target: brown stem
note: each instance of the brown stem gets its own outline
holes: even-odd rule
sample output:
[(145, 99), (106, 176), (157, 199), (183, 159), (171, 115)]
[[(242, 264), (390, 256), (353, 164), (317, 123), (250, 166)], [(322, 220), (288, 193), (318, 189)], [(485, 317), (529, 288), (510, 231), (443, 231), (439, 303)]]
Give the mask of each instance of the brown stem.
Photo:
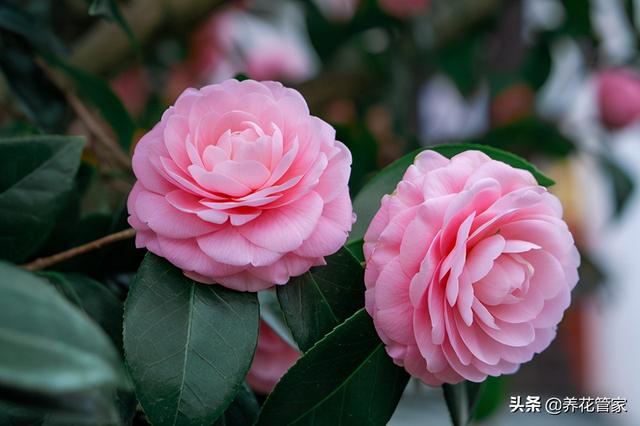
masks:
[(29, 271), (41, 270), (56, 264), (88, 252), (99, 249), (110, 244), (131, 238), (135, 235), (136, 231), (131, 228), (118, 232), (70, 249), (47, 257), (37, 259), (27, 264), (22, 265), (23, 268)]
[(95, 140), (100, 146), (102, 153), (122, 170), (131, 170), (131, 163), (129, 158), (122, 150), (119, 144), (112, 136), (103, 121), (90, 109), (84, 104), (76, 94), (73, 88), (53, 69), (43, 59), (37, 58), (36, 62), (63, 94), (67, 101), (78, 117), (95, 137)]

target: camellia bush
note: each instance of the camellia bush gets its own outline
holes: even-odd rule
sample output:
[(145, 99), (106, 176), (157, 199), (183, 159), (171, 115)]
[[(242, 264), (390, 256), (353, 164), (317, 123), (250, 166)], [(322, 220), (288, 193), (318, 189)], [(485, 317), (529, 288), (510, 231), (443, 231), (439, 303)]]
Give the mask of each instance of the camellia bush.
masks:
[[(278, 20), (264, 21), (253, 2), (173, 2), (166, 13), (150, 13), (156, 2), (91, 1), (83, 2), (0, 2), (0, 68), (4, 74), (0, 147), (0, 411), (0, 424), (95, 425), (384, 425), (391, 419), (410, 378), (441, 389), (454, 425), (468, 424), (486, 380), (514, 372), (550, 345), (576, 286), (581, 258), (563, 214), (562, 202), (548, 189), (556, 183), (525, 158), (560, 158), (577, 149), (571, 140), (533, 110), (532, 96), (549, 74), (549, 48), (554, 37), (591, 35), (581, 18), (569, 13), (567, 23), (522, 46), (517, 65), (498, 72), (477, 56), (485, 41), (516, 13), (497, 2), (451, 2), (465, 20), (451, 19), (442, 3), (422, 1), (298, 2)], [(448, 74), (453, 85), (467, 95), (477, 80), (478, 62), (491, 85), (490, 129), (479, 129), (480, 136), (422, 140), (409, 117), (421, 118), (411, 94), (426, 72)], [(621, 207), (630, 189), (627, 177), (603, 150), (594, 152), (616, 184), (616, 204)], [(189, 53), (171, 66), (164, 58), (174, 45), (162, 39), (162, 28), (172, 28), (176, 40), (192, 34), (195, 22), (205, 22), (185, 45)], [(603, 95), (606, 122), (620, 127), (634, 120), (632, 111), (616, 117), (616, 100)], [(123, 80), (114, 76), (131, 60), (137, 65)], [(630, 75), (611, 71), (602, 88)], [(420, 29), (440, 31), (423, 37)]]

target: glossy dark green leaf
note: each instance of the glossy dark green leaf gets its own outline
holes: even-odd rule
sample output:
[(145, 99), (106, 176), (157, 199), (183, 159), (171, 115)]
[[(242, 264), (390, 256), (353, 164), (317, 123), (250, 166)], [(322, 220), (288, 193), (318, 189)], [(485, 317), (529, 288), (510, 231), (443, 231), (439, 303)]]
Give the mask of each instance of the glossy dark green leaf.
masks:
[(66, 205), (66, 197), (73, 188), (75, 176), (79, 166), (83, 143), (83, 139), (76, 137), (46, 136), (14, 138), (0, 139), (0, 257), (16, 262), (23, 261), (43, 243), (52, 230), (61, 211)]
[(54, 284), (57, 289), (71, 302), (83, 311), (97, 323), (102, 327), (105, 332), (109, 335), (117, 348), (121, 351), (122, 345), (122, 324), (123, 304), (105, 285), (88, 277), (74, 273), (64, 274), (56, 272), (45, 272), (42, 275)]
[(241, 426), (252, 425), (255, 421), (257, 419), (260, 407), (253, 392), (245, 382), (234, 400), (224, 413), (216, 422), (213, 426)]
[(275, 333), (291, 346), (294, 348), (299, 349), (297, 344), (292, 335), (279, 302), (276, 291), (262, 291), (257, 293), (260, 306), (260, 313), (261, 321), (266, 323)]
[(0, 359), (0, 389), (13, 389), (14, 394), (31, 394), (48, 396), (94, 389), (115, 388), (129, 389), (130, 385), (118, 353), (104, 332), (93, 322), (67, 301), (45, 281), (32, 274), (12, 265), (0, 262)]
[[(426, 149), (421, 149), (405, 155), (388, 166), (373, 178), (355, 197), (353, 205), (357, 216), (357, 220), (352, 229), (349, 239), (349, 243), (362, 239), (370, 222), (379, 208), (382, 197), (393, 192), (407, 169), (413, 162), (417, 154)], [(474, 144), (448, 144), (426, 148), (437, 152), (449, 158), (455, 155), (468, 150), (480, 150), (492, 158), (506, 163), (514, 167), (530, 171), (541, 186), (552, 186), (554, 181), (543, 174), (534, 166), (522, 158), (508, 152), (490, 146)]]
[(47, 61), (68, 76), (75, 86), (80, 96), (86, 101), (95, 107), (104, 119), (114, 131), (122, 148), (128, 153), (135, 130), (135, 123), (119, 98), (111, 89), (107, 82), (101, 78), (88, 73), (52, 55), (45, 55)]
[(368, 314), (362, 309), (336, 328), (301, 357), (297, 363), (284, 375), (263, 405), (256, 425), (299, 425), (314, 424), (323, 425), (352, 424), (385, 425), (392, 415), (408, 380), (408, 376), (404, 369), (395, 365), (387, 354)]
[(124, 344), (127, 363), (135, 385), (137, 396), (147, 416), (154, 425), (201, 425), (213, 423), (226, 409), (238, 393), (251, 363), (257, 340), (259, 325), (259, 307), (255, 293), (231, 291), (220, 286), (199, 284), (184, 276), (182, 272), (163, 259), (149, 253), (145, 258), (133, 283), (125, 304), (124, 327)]
[(286, 321), (296, 342), (302, 351), (306, 351), (329, 332), (364, 305), (364, 273), (363, 268), (347, 249), (342, 248), (335, 254), (326, 258), (327, 265), (313, 268), (305, 274), (291, 279), (288, 284), (277, 287), (277, 295)]
[(470, 421), (481, 390), (482, 384), (472, 382), (464, 381), (454, 385), (444, 384), (442, 387), (445, 399), (453, 425), (454, 426), (466, 426)]
[(363, 241), (364, 240), (360, 239), (359, 240), (351, 241), (347, 244), (346, 243), (345, 247), (359, 262), (364, 262), (365, 260), (363, 250)]

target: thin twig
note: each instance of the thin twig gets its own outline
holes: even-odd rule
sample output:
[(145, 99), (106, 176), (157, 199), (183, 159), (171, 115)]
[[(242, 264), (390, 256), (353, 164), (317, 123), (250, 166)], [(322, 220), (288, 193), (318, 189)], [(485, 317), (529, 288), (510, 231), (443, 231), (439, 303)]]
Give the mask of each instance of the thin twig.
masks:
[(127, 170), (131, 170), (131, 163), (129, 158), (122, 150), (119, 144), (106, 128), (104, 122), (91, 110), (84, 104), (76, 94), (74, 90), (66, 81), (66, 80), (47, 64), (44, 60), (37, 58), (36, 61), (41, 68), (64, 95), (68, 103), (85, 126), (95, 137), (95, 141), (100, 144), (103, 151), (120, 169)]
[(47, 257), (37, 259), (27, 264), (22, 265), (22, 268), (31, 271), (41, 270), (56, 264), (88, 252), (99, 249), (113, 243), (132, 238), (136, 233), (135, 229), (130, 228), (125, 230), (118, 232), (70, 249)]

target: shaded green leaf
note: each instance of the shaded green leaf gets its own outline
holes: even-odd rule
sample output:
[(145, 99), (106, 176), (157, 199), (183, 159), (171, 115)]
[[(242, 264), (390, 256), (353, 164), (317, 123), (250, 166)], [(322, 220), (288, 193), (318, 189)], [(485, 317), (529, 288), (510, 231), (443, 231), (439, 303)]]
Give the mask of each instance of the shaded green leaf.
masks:
[(291, 279), (287, 285), (277, 286), (277, 295), (286, 321), (299, 348), (304, 352), (313, 346), (320, 339), (364, 305), (364, 269), (348, 250), (342, 248), (335, 254), (326, 258), (327, 265), (313, 268), (305, 274)]
[(333, 125), (336, 129), (336, 139), (343, 142), (352, 153), (352, 158), (351, 173), (349, 179), (349, 187), (352, 194), (356, 194), (365, 183), (369, 175), (377, 170), (377, 155), (378, 145), (374, 137), (368, 129), (360, 123), (357, 125), (348, 126), (340, 125)]
[(10, 89), (17, 99), (25, 114), (31, 122), (38, 126), (42, 130), (49, 132), (59, 132), (63, 130), (64, 120), (66, 109), (66, 102), (63, 95), (45, 75), (34, 61), (32, 55), (24, 46), (14, 43), (7, 39), (3, 39), (4, 35), (0, 31), (0, 69), (3, 73)]
[(85, 425), (90, 426), (119, 425), (122, 418), (118, 413), (118, 409), (113, 392), (100, 389), (91, 389), (80, 392), (68, 393), (58, 393), (52, 396), (46, 395), (23, 394), (13, 391), (5, 393), (0, 390), (0, 424), (10, 426), (54, 426)]
[[(513, 123), (493, 129), (480, 138), (470, 142), (489, 145), (496, 148), (512, 151), (519, 154), (542, 153), (555, 157), (564, 157), (575, 151), (575, 146), (572, 141), (563, 136), (553, 124), (536, 119), (528, 118), (513, 122)], [(540, 183), (540, 176), (536, 176), (536, 177)]]
[(260, 306), (260, 313), (261, 321), (265, 322), (273, 331), (293, 348), (299, 349), (297, 344), (293, 337), (285, 319), (284, 314), (278, 300), (276, 291), (262, 291), (257, 293)]
[(540, 89), (547, 80), (551, 71), (552, 62), (550, 50), (547, 43), (540, 42), (533, 46), (528, 52), (520, 68), (520, 73), (527, 82), (536, 90)]
[(245, 382), (240, 389), (234, 400), (221, 417), (216, 422), (213, 426), (239, 426), (252, 425), (257, 418), (260, 407), (253, 392)]
[[(68, 302), (43, 280), (34, 275), (14, 266), (0, 262), (0, 341), (0, 389), (12, 389), (16, 392), (47, 396), (103, 388), (118, 387), (126, 390), (130, 386), (118, 353), (102, 330)], [(25, 307), (29, 307), (29, 315), (25, 315)]]
[(100, 325), (103, 329), (111, 338), (117, 348), (121, 351), (122, 345), (122, 323), (123, 305), (121, 301), (117, 299), (115, 295), (101, 283), (85, 276), (73, 273), (65, 274), (54, 272), (46, 272), (41, 274), (51, 281), (60, 292), (71, 302), (79, 308)]
[(500, 409), (503, 401), (507, 398), (508, 390), (505, 376), (494, 377), (490, 376), (483, 382), (482, 388), (479, 394), (472, 416), (473, 420), (481, 421), (490, 417)]
[(614, 212), (616, 216), (619, 216), (622, 212), (634, 188), (634, 184), (633, 181), (627, 172), (610, 156), (603, 152), (598, 153), (598, 159), (606, 174), (609, 178), (613, 192)]
[(211, 424), (225, 411), (239, 391), (251, 363), (257, 340), (259, 325), (259, 307), (255, 293), (231, 291), (220, 286), (199, 284), (184, 276), (182, 272), (163, 259), (149, 253), (145, 258), (134, 280), (125, 305), (124, 326), (124, 345), (127, 363), (136, 388), (136, 394), (150, 421), (155, 425), (194, 425)]
[(350, 241), (347, 245), (346, 243), (345, 247), (359, 262), (364, 262), (365, 260), (363, 250), (363, 245), (364, 243), (362, 239), (358, 239), (360, 240)]
[(301, 357), (298, 361), (282, 378), (265, 402), (258, 418), (257, 425), (328, 424), (354, 424), (383, 425), (387, 423), (394, 411), (408, 380), (408, 376), (404, 369), (395, 365), (386, 353), (367, 312), (363, 308), (334, 330)]
[(64, 48), (61, 42), (45, 27), (43, 22), (38, 21), (35, 17), (28, 13), (14, 1), (4, 1), (0, 3), (0, 30), (17, 35), (24, 39), (32, 46), (42, 51), (47, 51), (62, 52)]
[[(37, 252), (38, 257), (48, 256), (95, 240), (109, 234), (109, 228), (112, 219), (110, 215), (102, 213), (89, 213), (80, 219), (80, 195), (76, 192), (71, 200), (69, 207), (65, 210), (42, 250)], [(107, 248), (92, 251), (74, 257), (54, 265), (57, 271), (70, 271), (96, 276), (100, 269), (101, 262)]]
[(566, 34), (571, 36), (580, 37), (594, 38), (591, 21), (591, 9), (590, 2), (583, 0), (560, 0), (565, 10), (564, 16), (565, 20), (564, 22), (558, 30), (561, 34)]
[(485, 37), (483, 33), (477, 33), (475, 37), (462, 37), (444, 48), (435, 51), (434, 57), (428, 59), (435, 62), (435, 67), (440, 71), (447, 75), (454, 83), (463, 96), (467, 96), (477, 87), (480, 73), (479, 66), (479, 55), (484, 50), (485, 41)]
[(0, 232), (0, 257), (16, 262), (23, 261), (43, 243), (52, 230), (61, 211), (66, 205), (66, 197), (73, 188), (75, 175), (79, 167), (83, 140), (77, 137), (65, 137), (47, 135), (0, 139)]
[(454, 385), (446, 384), (442, 386), (443, 392), (452, 422), (454, 426), (466, 426), (470, 421), (481, 390), (482, 384), (466, 381), (464, 381)]
[(514, 167), (530, 171), (541, 186), (552, 186), (554, 181), (543, 174), (537, 168), (520, 157), (505, 151), (485, 145), (471, 144), (448, 144), (420, 149), (405, 155), (388, 166), (370, 180), (355, 198), (353, 205), (357, 216), (357, 220), (352, 229), (349, 239), (349, 243), (362, 239), (370, 222), (379, 208), (382, 197), (386, 194), (391, 194), (395, 189), (397, 184), (402, 178), (406, 170), (413, 162), (417, 154), (426, 149), (430, 149), (450, 158), (457, 154), (469, 150), (478, 150), (483, 152), (493, 159), (501, 161)]

